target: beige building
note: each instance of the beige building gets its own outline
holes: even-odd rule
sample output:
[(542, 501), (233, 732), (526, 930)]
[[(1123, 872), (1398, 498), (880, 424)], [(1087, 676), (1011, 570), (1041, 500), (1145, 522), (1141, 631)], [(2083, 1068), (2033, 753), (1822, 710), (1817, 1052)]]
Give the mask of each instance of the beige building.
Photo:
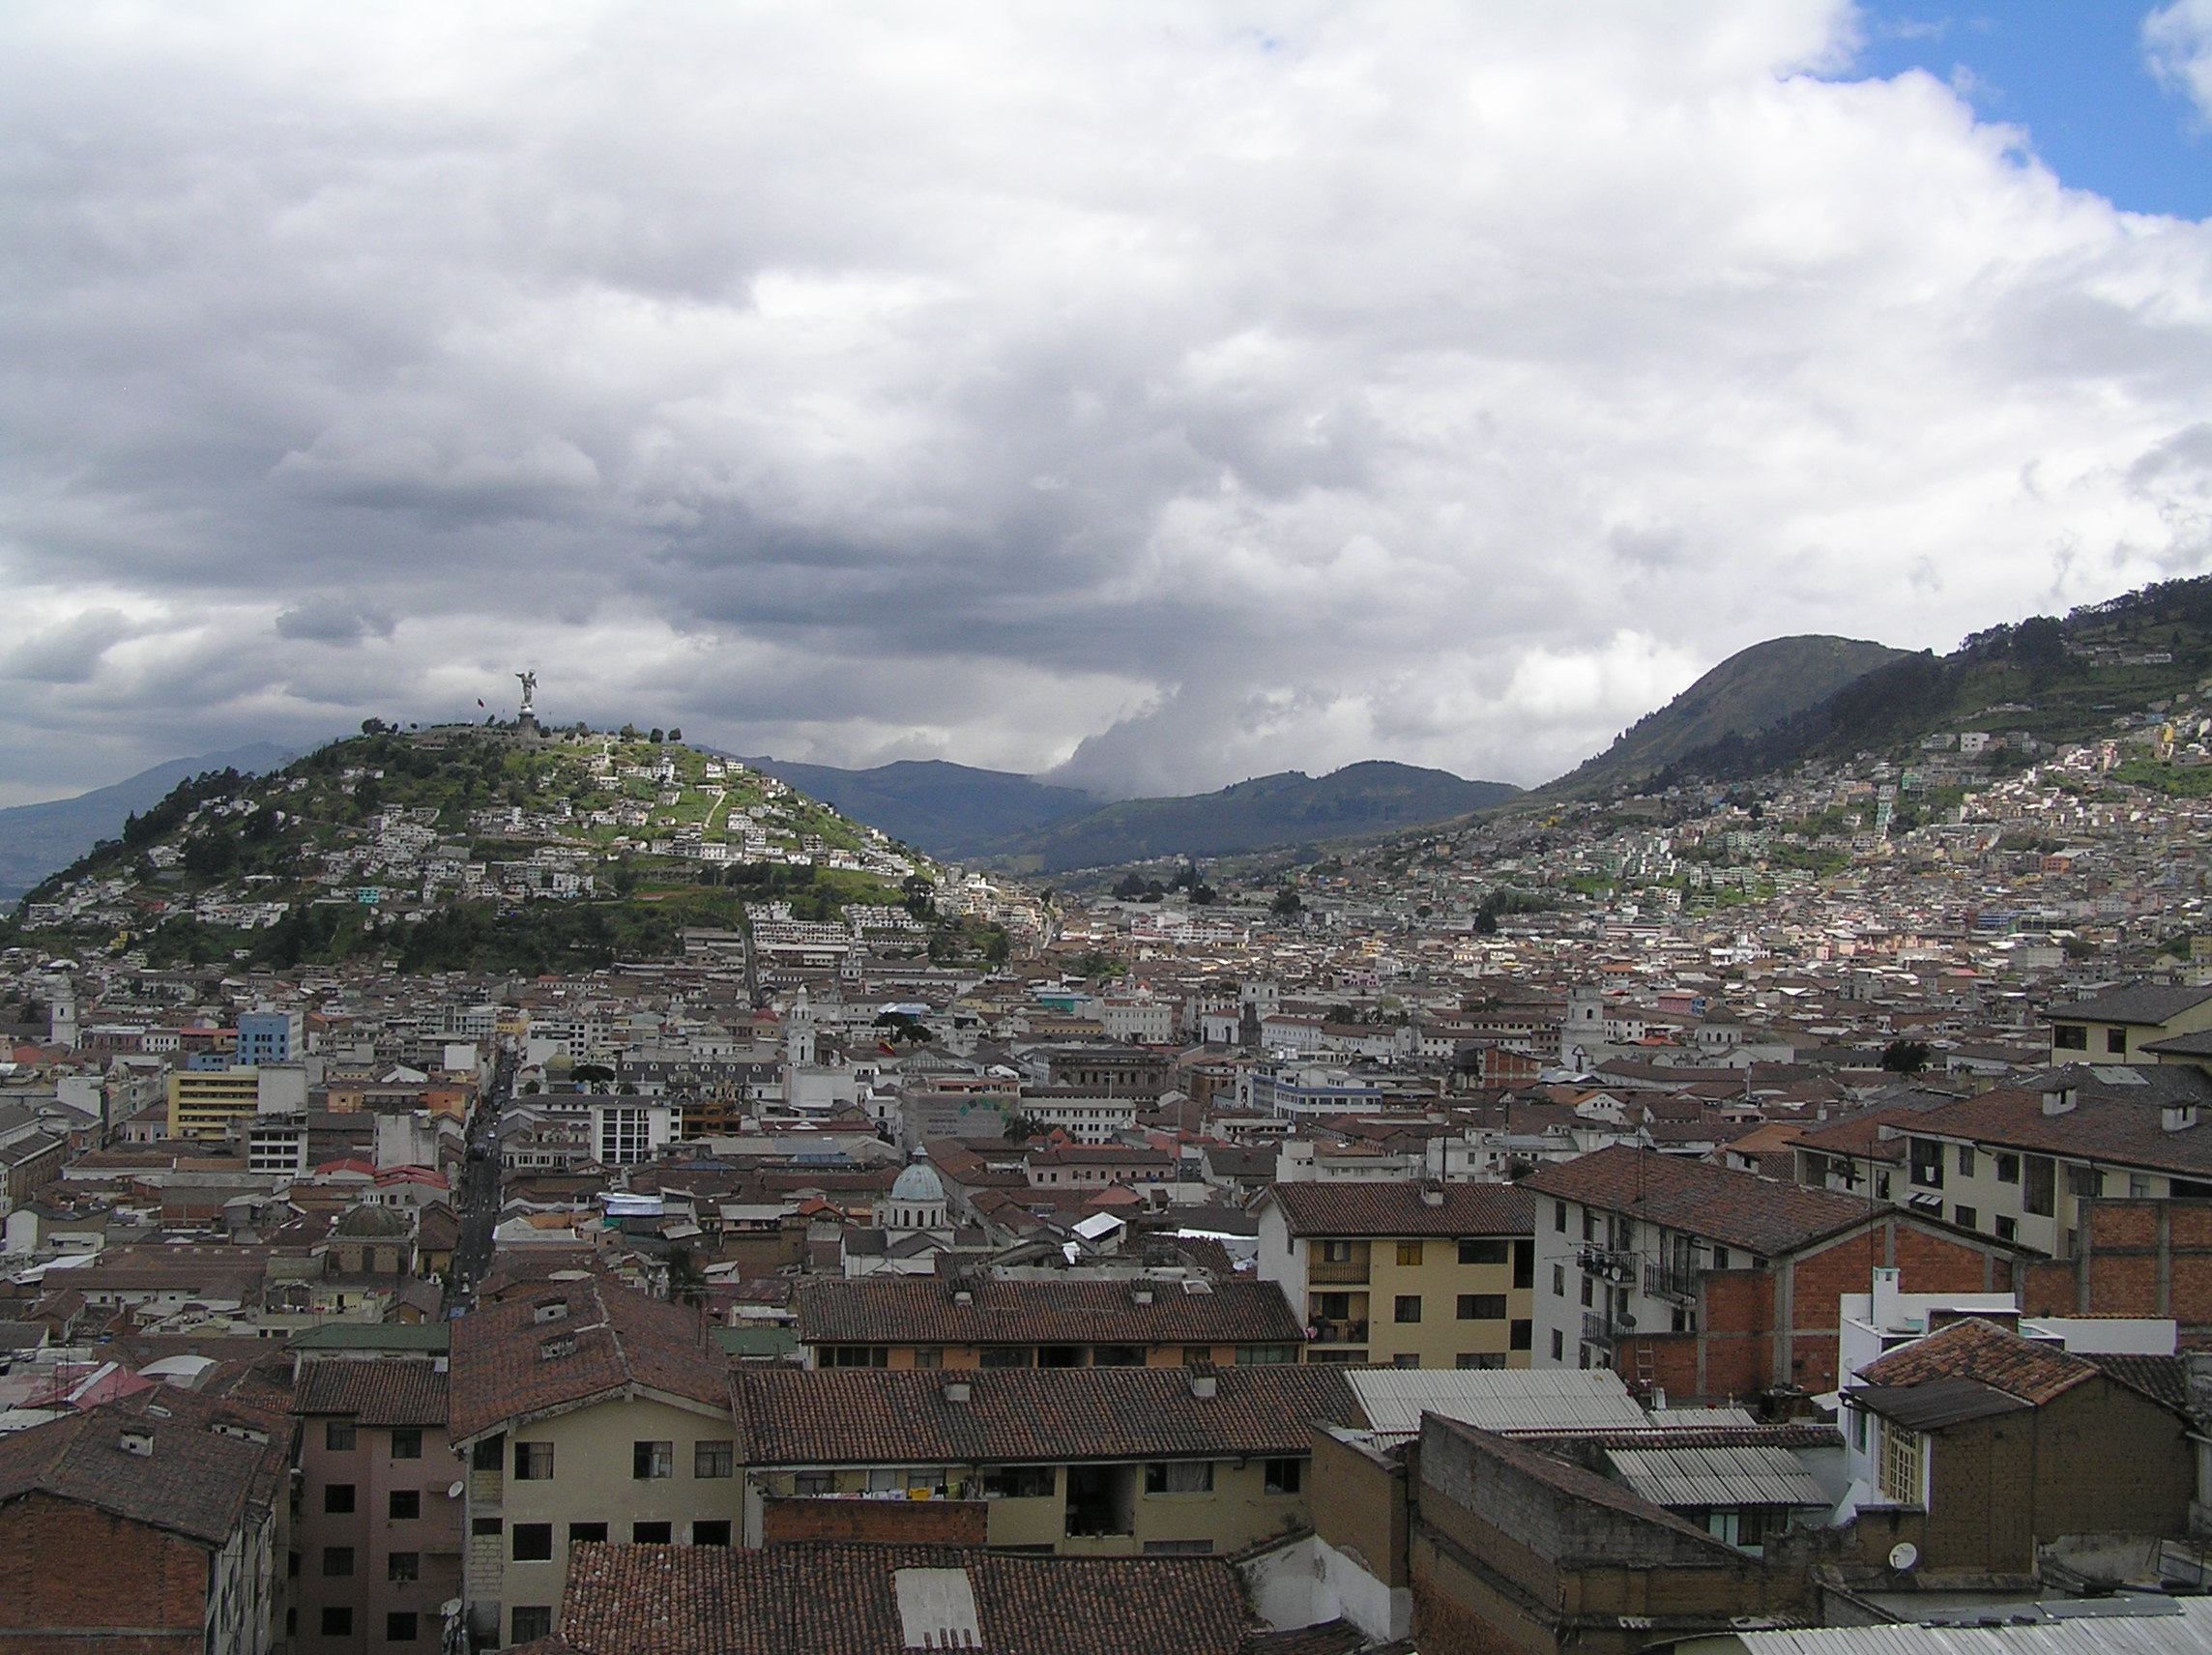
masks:
[(1308, 1362), (1387, 1363), (1406, 1368), (1525, 1368), (1531, 1365), (1534, 1264), (1533, 1204), (1528, 1193), (1506, 1184), (1422, 1184), (1408, 1182), (1275, 1184), (1260, 1201), (1259, 1274), (1305, 1311)]
[(1073, 1556), (1225, 1554), (1309, 1524), (1310, 1422), (1347, 1420), (1355, 1405), (1338, 1371), (1279, 1365), (1273, 1368), (846, 1373), (746, 1369), (731, 1380), (743, 1479), (743, 1544), (828, 1539), (951, 1542)]
[(527, 1283), (453, 1324), (451, 1439), (468, 1464), (463, 1594), (471, 1634), (483, 1646), (545, 1637), (558, 1620), (570, 1546), (582, 1542), (728, 1546), (740, 1512), (725, 1359), (702, 1335), (696, 1314), (589, 1279)]
[(222, 1141), (232, 1120), (255, 1116), (259, 1111), (260, 1076), (255, 1067), (238, 1067), (220, 1070), (174, 1070), (167, 1076), (168, 1136)]

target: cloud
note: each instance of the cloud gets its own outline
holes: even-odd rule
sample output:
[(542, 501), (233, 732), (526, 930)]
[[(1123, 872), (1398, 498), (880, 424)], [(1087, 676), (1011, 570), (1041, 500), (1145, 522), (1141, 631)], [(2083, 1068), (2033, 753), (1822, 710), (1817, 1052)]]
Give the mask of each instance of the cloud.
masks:
[(0, 771), (64, 792), (171, 753), (512, 705), (512, 669), (536, 667), (545, 717), (670, 724), (731, 749), (846, 763), (925, 753), (1146, 792), (1383, 756), (1526, 782), (1564, 769), (1727, 653), (1789, 630), (1936, 645), (2040, 606), (2088, 600), (2212, 560), (2193, 432), (2212, 421), (2212, 241), (2203, 225), (2124, 215), (2062, 185), (1938, 80), (1836, 81), (1860, 19), (1842, 0), (1308, 5), (734, 9), (701, 3), (301, 9), (241, 0), (214, 15), (122, 0), (106, 9), (30, 4), (0, 14), (0, 575), (35, 600), (7, 649)]
[(2146, 60), (2163, 83), (2192, 99), (2201, 116), (2212, 120), (2212, 0), (2177, 0), (2151, 13), (2144, 19), (2142, 36)]

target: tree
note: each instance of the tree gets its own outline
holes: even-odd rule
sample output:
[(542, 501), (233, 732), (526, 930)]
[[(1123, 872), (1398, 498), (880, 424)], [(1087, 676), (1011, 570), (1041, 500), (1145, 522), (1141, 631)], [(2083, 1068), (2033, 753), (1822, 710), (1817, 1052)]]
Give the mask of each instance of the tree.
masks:
[(1884, 1050), (1878, 1063), (1882, 1070), (1903, 1075), (1917, 1074), (1928, 1067), (1932, 1057), (1931, 1047), (1925, 1042), (1907, 1038), (1900, 1038), (1892, 1041)]
[(385, 734), (388, 727), (380, 718), (370, 717), (363, 720), (360, 727), (363, 735), (371, 737)]
[(655, 727), (649, 732), (647, 739), (651, 743), (659, 744), (664, 741), (664, 733), (662, 729)]
[(667, 732), (667, 740), (671, 742), (682, 742), (683, 737), (681, 729), (676, 727), (670, 727)]
[(1477, 910), (1473, 924), (1474, 933), (1479, 936), (1495, 936), (1499, 930), (1497, 912), (1486, 903)]
[(1014, 1113), (1004, 1118), (1003, 1136), (1009, 1142), (1022, 1143), (1039, 1134), (1040, 1128), (1036, 1122), (1025, 1115)]
[(1304, 910), (1302, 900), (1295, 888), (1285, 886), (1277, 894), (1270, 906), (1271, 913), (1279, 917), (1290, 918), (1297, 915)]
[(1112, 894), (1117, 899), (1125, 901), (1140, 900), (1147, 894), (1148, 886), (1146, 880), (1139, 874), (1132, 872), (1123, 877), (1113, 888)]
[(936, 887), (933, 881), (921, 874), (909, 875), (901, 883), (905, 911), (917, 920), (927, 920), (935, 915), (934, 896)]

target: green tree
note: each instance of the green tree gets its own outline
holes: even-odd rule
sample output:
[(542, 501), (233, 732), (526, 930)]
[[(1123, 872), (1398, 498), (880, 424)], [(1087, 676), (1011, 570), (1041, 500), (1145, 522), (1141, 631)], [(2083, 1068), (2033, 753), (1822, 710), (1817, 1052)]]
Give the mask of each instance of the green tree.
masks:
[(1928, 1068), (1932, 1055), (1931, 1048), (1926, 1042), (1907, 1038), (1899, 1038), (1891, 1042), (1882, 1052), (1879, 1064), (1884, 1071), (1905, 1075), (1916, 1074)]
[(1289, 918), (1296, 916), (1302, 912), (1304, 905), (1297, 891), (1293, 887), (1286, 886), (1280, 889), (1270, 905), (1270, 912), (1279, 917)]

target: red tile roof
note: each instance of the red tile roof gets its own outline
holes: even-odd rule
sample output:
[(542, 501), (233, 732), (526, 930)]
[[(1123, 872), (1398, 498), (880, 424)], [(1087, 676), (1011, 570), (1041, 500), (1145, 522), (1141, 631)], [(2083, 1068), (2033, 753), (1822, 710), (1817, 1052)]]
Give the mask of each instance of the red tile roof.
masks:
[[(1791, 1252), (1869, 1219), (1869, 1202), (1696, 1161), (1615, 1146), (1567, 1162), (1542, 1168), (1522, 1182), (1523, 1189), (1614, 1212), (1767, 1256)], [(1896, 1210), (1886, 1205), (1873, 1209), (1876, 1216), (1892, 1216)]]
[(413, 1358), (333, 1359), (307, 1361), (303, 1365), (292, 1410), (301, 1414), (345, 1414), (368, 1426), (444, 1427), (448, 1417), (448, 1376), (436, 1360)]
[[(1493, 1183), (1457, 1183), (1439, 1186), (1398, 1181), (1379, 1182), (1301, 1182), (1273, 1184), (1266, 1196), (1281, 1208), (1293, 1235), (1385, 1236), (1528, 1235), (1533, 1234), (1534, 1205), (1522, 1186)], [(1441, 1199), (1433, 1203), (1424, 1198), (1430, 1194)]]
[(2041, 1406), (2100, 1376), (2101, 1368), (2086, 1359), (2026, 1338), (1991, 1321), (1972, 1317), (1883, 1355), (1858, 1372), (1858, 1383), (1886, 1388), (1912, 1386), (1947, 1379), (1970, 1379), (2032, 1406)]
[[(881, 1280), (832, 1280), (804, 1284), (794, 1296), (800, 1340), (807, 1344), (1123, 1344), (1144, 1345), (1295, 1343), (1303, 1341), (1302, 1324), (1274, 1283), (1234, 1279), (1205, 1284), (1208, 1291), (1192, 1292), (1175, 1279), (1148, 1282), (980, 1280), (956, 1284), (929, 1276)], [(1139, 1287), (1150, 1291), (1151, 1304), (1135, 1302)], [(956, 1303), (955, 1291), (968, 1292), (971, 1304)]]

